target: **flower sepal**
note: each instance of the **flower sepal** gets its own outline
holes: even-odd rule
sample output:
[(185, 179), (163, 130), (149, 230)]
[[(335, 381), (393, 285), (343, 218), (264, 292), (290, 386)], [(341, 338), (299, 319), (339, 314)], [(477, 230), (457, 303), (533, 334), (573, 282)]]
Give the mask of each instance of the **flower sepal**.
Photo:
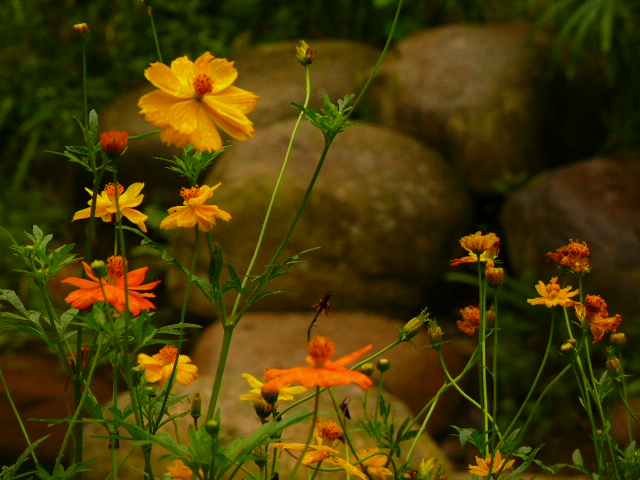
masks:
[(348, 121), (348, 117), (353, 107), (349, 105), (355, 96), (354, 94), (347, 94), (344, 98), (337, 101), (337, 105), (331, 102), (327, 94), (323, 95), (325, 106), (318, 112), (317, 108), (308, 109), (299, 104), (292, 102), (292, 106), (302, 111), (305, 117), (311, 124), (320, 129), (325, 137), (325, 142), (330, 143), (338, 134), (342, 132), (348, 127), (358, 125)]

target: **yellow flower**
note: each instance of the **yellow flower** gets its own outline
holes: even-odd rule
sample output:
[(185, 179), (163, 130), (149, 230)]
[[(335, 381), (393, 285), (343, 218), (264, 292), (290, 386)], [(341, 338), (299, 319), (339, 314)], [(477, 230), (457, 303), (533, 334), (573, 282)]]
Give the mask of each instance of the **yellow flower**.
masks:
[[(263, 383), (253, 376), (245, 372), (242, 377), (246, 378), (252, 389), (249, 394), (244, 394), (239, 396), (240, 401), (253, 401), (263, 399), (262, 390)], [(284, 387), (278, 391), (278, 395), (277, 400), (288, 401), (293, 400), (293, 395), (301, 394), (309, 390), (305, 387), (299, 386), (295, 386), (291, 387)]]
[[(360, 465), (361, 469), (367, 473), (374, 480), (385, 480), (386, 477), (393, 476), (393, 472), (386, 468), (387, 458), (385, 455), (378, 454), (365, 459)], [(358, 456), (363, 458), (376, 453), (379, 449), (374, 448), (358, 449)]]
[(474, 234), (468, 235), (460, 239), (460, 245), (470, 254), (464, 257), (450, 261), (450, 266), (458, 266), (464, 263), (468, 263), (485, 262), (487, 267), (493, 267), (499, 252), (500, 240), (494, 233), (489, 233), (484, 235), (479, 231)]
[(570, 299), (579, 293), (579, 290), (571, 291), (571, 286), (569, 286), (562, 288), (557, 283), (558, 277), (553, 277), (549, 284), (545, 285), (541, 280), (535, 287), (537, 291), (541, 296), (537, 298), (526, 300), (532, 305), (544, 305), (550, 308), (556, 306), (568, 307), (576, 305), (578, 303)]
[(189, 188), (182, 188), (180, 195), (184, 198), (183, 206), (177, 206), (167, 209), (170, 215), (161, 222), (160, 228), (165, 229), (188, 228), (194, 227), (197, 224), (200, 231), (210, 231), (216, 223), (217, 218), (227, 221), (231, 220), (231, 215), (227, 212), (220, 209), (215, 205), (207, 205), (203, 204), (212, 197), (213, 193), (222, 183), (218, 183), (213, 188), (206, 185)]
[[(120, 215), (125, 217), (138, 226), (143, 232), (148, 232), (144, 222), (148, 217), (137, 210), (133, 208), (140, 205), (144, 197), (140, 193), (145, 183), (138, 182), (132, 184), (125, 190), (123, 186), (118, 183), (118, 204), (120, 208)], [(113, 222), (113, 216), (119, 211), (116, 207), (116, 188), (113, 183), (109, 183), (105, 187), (104, 191), (97, 196), (95, 216), (102, 219), (105, 222)], [(92, 200), (88, 200), (89, 207), (75, 213), (72, 221), (88, 218), (90, 216)], [(93, 197), (93, 192), (88, 189), (85, 190)]]
[[(178, 353), (177, 347), (168, 345), (160, 349), (160, 352), (151, 356), (144, 354), (138, 354), (138, 365), (137, 369), (145, 370), (146, 380), (150, 383), (154, 383), (159, 382), (161, 388), (169, 378), (172, 372), (175, 360)], [(186, 386), (191, 385), (198, 376), (198, 369), (196, 365), (191, 364), (191, 359), (185, 355), (178, 355), (176, 382)]]
[(168, 470), (167, 475), (174, 480), (191, 480), (193, 475), (192, 471), (182, 460), (176, 459), (167, 468)]
[[(501, 470), (507, 470), (511, 468), (515, 460), (511, 460), (502, 468), (505, 461), (502, 457), (501, 452), (497, 451), (492, 464), (492, 456), (488, 454), (486, 460), (476, 456), (476, 461), (477, 465), (469, 465), (469, 473), (473, 475), (474, 474), (480, 477), (488, 477), (492, 474), (496, 474)], [(490, 464), (491, 465), (491, 471), (490, 472)]]
[(186, 57), (181, 57), (171, 62), (171, 67), (157, 62), (145, 70), (145, 77), (158, 89), (141, 97), (138, 104), (147, 122), (161, 129), (161, 139), (168, 144), (183, 147), (191, 143), (196, 150), (204, 151), (221, 150), (223, 142), (217, 129), (221, 129), (235, 139), (244, 140), (253, 136), (253, 125), (246, 115), (255, 109), (258, 96), (248, 91), (231, 85), (237, 78), (237, 71), (234, 67), (234, 63), (221, 58), (216, 58), (207, 51), (193, 62)]

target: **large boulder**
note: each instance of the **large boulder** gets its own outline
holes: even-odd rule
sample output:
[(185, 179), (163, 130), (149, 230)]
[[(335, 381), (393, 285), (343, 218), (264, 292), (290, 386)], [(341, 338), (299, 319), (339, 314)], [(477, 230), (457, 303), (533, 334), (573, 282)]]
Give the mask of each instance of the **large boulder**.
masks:
[[(289, 274), (272, 282), (271, 289), (284, 290), (289, 294), (269, 297), (258, 305), (260, 309), (301, 310), (307, 307), (327, 290), (332, 290), (337, 304), (342, 308), (414, 312), (438, 294), (435, 287), (446, 267), (457, 238), (469, 228), (472, 212), (469, 195), (455, 173), (434, 150), (405, 135), (378, 126), (356, 126), (348, 129), (337, 137), (331, 149), (310, 200), (280, 261), (309, 248), (322, 247), (301, 257), (308, 263), (297, 264)], [(210, 185), (223, 183), (214, 196), (214, 202), (234, 217), (229, 223), (220, 222), (212, 232), (214, 239), (222, 245), (226, 261), (231, 262), (241, 275), (246, 272), (295, 122), (291, 119), (259, 129), (254, 140), (236, 145), (226, 153), (205, 182)], [(323, 135), (316, 129), (306, 123), (301, 126), (258, 260), (252, 273), (261, 273), (270, 261), (290, 225), (315, 169), (324, 145)], [(188, 265), (193, 251), (193, 232), (180, 232), (173, 243), (176, 256)], [(175, 272), (169, 276), (168, 283), (179, 302), (184, 292), (184, 275)], [(210, 316), (211, 308), (196, 291), (191, 302), (193, 310)], [(208, 264), (206, 249), (202, 246), (201, 274), (206, 275)]]
[(612, 157), (599, 157), (552, 170), (540, 178), (535, 179), (508, 199), (502, 213), (504, 244), (508, 246), (509, 261), (515, 272), (520, 274), (528, 269), (534, 271), (545, 282), (558, 273), (554, 265), (545, 262), (545, 253), (565, 245), (571, 238), (586, 241), (591, 251), (592, 273), (585, 277), (586, 293), (602, 295), (610, 306), (609, 312), (636, 317), (638, 308), (638, 293), (640, 289), (640, 212), (640, 157), (637, 151)]
[(370, 98), (380, 122), (417, 137), (441, 151), (458, 168), (473, 191), (480, 193), (490, 192), (497, 181), (540, 169), (551, 152), (553, 133), (557, 128), (547, 77), (549, 40), (540, 36), (532, 38), (531, 30), (526, 24), (449, 25), (424, 31), (403, 39), (390, 52), (370, 93)]

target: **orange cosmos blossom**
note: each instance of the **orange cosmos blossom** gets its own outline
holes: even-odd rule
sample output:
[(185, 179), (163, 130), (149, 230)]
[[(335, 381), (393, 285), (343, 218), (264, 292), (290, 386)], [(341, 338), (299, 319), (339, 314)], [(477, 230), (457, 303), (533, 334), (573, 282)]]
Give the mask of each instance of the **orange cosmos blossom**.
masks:
[(532, 299), (527, 299), (527, 302), (532, 305), (544, 305), (550, 308), (556, 306), (569, 307), (577, 304), (579, 302), (570, 299), (579, 293), (579, 290), (571, 291), (572, 286), (568, 286), (562, 289), (557, 283), (558, 277), (552, 277), (549, 284), (544, 284), (541, 280), (536, 286), (536, 291), (542, 296)]
[[(70, 284), (79, 288), (68, 295), (64, 300), (74, 308), (81, 309), (88, 308), (96, 302), (109, 302), (119, 313), (126, 309), (124, 273), (124, 259), (120, 256), (111, 256), (107, 262), (107, 278), (98, 278), (91, 267), (87, 263), (82, 262), (87, 279), (75, 277), (66, 278), (61, 282)], [(128, 301), (132, 315), (137, 316), (142, 312), (156, 308), (146, 297), (155, 297), (154, 293), (143, 293), (139, 292), (153, 289), (160, 281), (143, 284), (148, 267), (143, 267), (127, 273)]]
[(578, 274), (590, 273), (590, 266), (588, 257), (590, 254), (590, 250), (585, 242), (581, 242), (571, 239), (569, 244), (557, 249), (555, 252), (549, 252), (545, 255), (548, 257), (548, 261), (554, 261), (560, 266)]
[(249, 91), (232, 86), (238, 75), (233, 63), (221, 58), (216, 58), (207, 51), (193, 62), (186, 57), (181, 57), (173, 61), (170, 67), (157, 62), (145, 70), (145, 77), (158, 89), (141, 97), (138, 104), (147, 122), (161, 129), (161, 141), (181, 148), (190, 144), (197, 150), (203, 151), (222, 150), (222, 141), (217, 128), (221, 129), (235, 139), (244, 140), (253, 136), (253, 125), (246, 115), (255, 109), (258, 96)]
[(121, 131), (111, 131), (107, 132), (101, 133), (101, 145), (103, 150), (107, 153), (111, 155), (118, 156), (122, 154), (128, 145), (128, 136), (127, 132)]
[[(131, 222), (136, 224), (143, 232), (148, 232), (144, 222), (148, 217), (134, 208), (140, 205), (144, 197), (140, 193), (145, 183), (138, 182), (131, 185), (125, 190), (123, 186), (118, 184), (118, 203), (120, 215), (128, 218)], [(116, 187), (112, 182), (105, 186), (104, 191), (97, 196), (96, 203), (95, 217), (100, 218), (105, 222), (113, 222), (114, 215), (119, 211), (116, 205)], [(91, 208), (92, 200), (88, 200), (89, 207), (75, 213), (72, 221), (89, 218), (91, 214)], [(93, 192), (88, 189), (85, 190), (93, 197)]]
[(222, 184), (218, 183), (217, 185), (210, 187), (206, 185), (189, 188), (182, 188), (180, 195), (184, 198), (183, 206), (176, 206), (169, 209), (168, 211), (170, 215), (161, 222), (160, 228), (165, 229), (188, 228), (194, 227), (197, 224), (200, 231), (206, 232), (212, 229), (216, 223), (216, 219), (221, 219), (225, 221), (231, 220), (231, 215), (227, 212), (218, 208), (216, 205), (205, 205), (204, 203), (213, 196), (213, 192)]
[(615, 333), (621, 324), (622, 316), (617, 314), (613, 317), (609, 317), (606, 303), (602, 297), (598, 295), (587, 295), (583, 304), (579, 304), (575, 305), (576, 314), (580, 321), (588, 325), (594, 338), (593, 344), (601, 341), (606, 333)]
[(198, 370), (197, 366), (191, 363), (191, 359), (185, 355), (178, 355), (178, 350), (176, 346), (167, 345), (161, 349), (158, 353), (151, 356), (144, 354), (138, 354), (138, 365), (137, 369), (144, 370), (146, 379), (150, 383), (154, 383), (159, 382), (161, 389), (171, 375), (176, 357), (178, 357), (177, 372), (175, 379), (176, 383), (187, 386), (191, 385), (198, 376)]
[(327, 388), (337, 385), (346, 385), (355, 383), (367, 391), (372, 384), (372, 380), (365, 374), (345, 368), (346, 364), (354, 362), (363, 354), (373, 348), (373, 345), (369, 345), (357, 351), (332, 361), (331, 358), (335, 352), (335, 345), (329, 338), (317, 335), (309, 342), (308, 351), (309, 355), (304, 359), (312, 366), (303, 366), (286, 369), (267, 369), (264, 374), (266, 382), (262, 387), (262, 391), (276, 391), (294, 383), (298, 383), (306, 388), (314, 386)]
[(487, 267), (493, 267), (499, 252), (500, 240), (494, 233), (483, 234), (479, 231), (474, 234), (468, 235), (460, 239), (460, 244), (470, 255), (449, 261), (451, 266), (458, 266), (464, 263), (471, 263), (482, 262), (486, 263)]
[(192, 480), (193, 472), (182, 460), (176, 459), (169, 465), (167, 467), (168, 472), (165, 474), (169, 477), (174, 480)]
[(468, 465), (469, 473), (481, 477), (488, 477), (493, 474), (497, 473), (501, 470), (509, 470), (512, 466), (515, 460), (511, 460), (502, 468), (506, 459), (503, 458), (501, 453), (498, 449), (492, 464), (492, 457), (489, 453), (485, 459), (476, 456), (476, 465)]

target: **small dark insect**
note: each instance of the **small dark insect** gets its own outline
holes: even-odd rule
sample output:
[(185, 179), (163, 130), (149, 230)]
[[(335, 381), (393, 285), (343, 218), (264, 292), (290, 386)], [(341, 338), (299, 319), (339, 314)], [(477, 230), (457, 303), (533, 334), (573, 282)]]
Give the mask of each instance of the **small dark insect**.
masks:
[(349, 409), (350, 397), (346, 397), (340, 404), (339, 407), (343, 414), (345, 418), (351, 420), (350, 412)]

